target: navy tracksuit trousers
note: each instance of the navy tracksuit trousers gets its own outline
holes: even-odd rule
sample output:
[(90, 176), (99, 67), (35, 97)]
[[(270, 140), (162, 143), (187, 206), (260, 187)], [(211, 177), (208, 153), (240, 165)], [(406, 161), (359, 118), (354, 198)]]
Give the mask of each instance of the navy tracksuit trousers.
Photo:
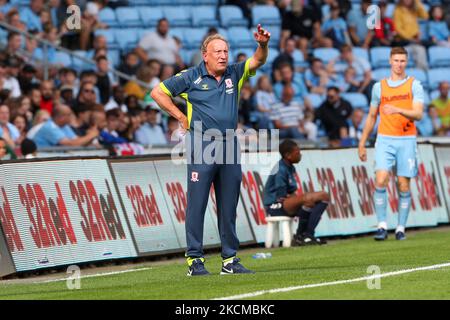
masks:
[(242, 172), (240, 162), (240, 148), (236, 137), (225, 139), (213, 139), (213, 141), (204, 141), (200, 138), (191, 139), (195, 134), (190, 133), (186, 140), (188, 162), (187, 169), (187, 194), (186, 233), (187, 249), (186, 256), (193, 258), (203, 256), (203, 241), (204, 221), (211, 185), (214, 184), (218, 217), (218, 227), (222, 248), (221, 258), (225, 259), (235, 256), (239, 246), (239, 242), (236, 232), (236, 210), (239, 199)]

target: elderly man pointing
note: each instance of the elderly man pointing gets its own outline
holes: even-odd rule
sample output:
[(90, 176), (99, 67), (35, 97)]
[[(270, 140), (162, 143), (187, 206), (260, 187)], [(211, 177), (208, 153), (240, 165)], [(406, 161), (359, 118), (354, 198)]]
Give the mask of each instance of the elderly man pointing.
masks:
[[(218, 225), (222, 248), (221, 256), (223, 260), (221, 274), (231, 274), (254, 273), (240, 264), (240, 259), (236, 256), (239, 245), (239, 241), (236, 234), (236, 208), (238, 203), (242, 173), (239, 158), (239, 150), (236, 135), (227, 134), (237, 129), (238, 119), (238, 106), (240, 90), (247, 79), (255, 74), (256, 70), (264, 64), (268, 55), (268, 44), (271, 34), (258, 25), (254, 38), (258, 45), (254, 55), (245, 61), (228, 65), (229, 45), (225, 38), (218, 34), (207, 37), (202, 44), (203, 61), (197, 66), (184, 71), (162, 82), (159, 87), (154, 88), (151, 95), (158, 104), (181, 123), (182, 128), (188, 131), (186, 139), (188, 179), (186, 225), (188, 276), (205, 275), (209, 274), (204, 265), (203, 247), (204, 216), (212, 183), (215, 189), (218, 219)], [(171, 98), (179, 95), (187, 101), (187, 117), (173, 104)], [(211, 149), (211, 144), (216, 144), (213, 152), (203, 152)], [(204, 153), (207, 153), (210, 159), (203, 159)], [(224, 164), (224, 154), (228, 160)], [(230, 153), (233, 159), (229, 161)]]

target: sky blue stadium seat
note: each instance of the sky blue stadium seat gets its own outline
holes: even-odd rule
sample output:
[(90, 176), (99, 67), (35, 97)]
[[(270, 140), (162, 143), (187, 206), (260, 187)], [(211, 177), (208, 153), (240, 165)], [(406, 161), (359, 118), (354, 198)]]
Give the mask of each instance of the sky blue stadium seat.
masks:
[(406, 70), (406, 74), (413, 77), (421, 82), (421, 83), (425, 90), (428, 88), (428, 81), (426, 72), (424, 70), (416, 68), (407, 68)]
[(72, 65), (72, 58), (68, 53), (62, 52), (58, 52), (58, 50), (55, 54), (54, 61), (53, 59), (52, 63), (57, 64), (63, 65), (68, 67)]
[(164, 15), (168, 20), (171, 27), (191, 27), (191, 7), (186, 7), (168, 6), (163, 8), (163, 11)]
[(115, 12), (115, 11), (108, 7), (106, 7), (99, 11), (98, 17), (100, 21), (106, 24), (111, 28), (118, 27), (119, 25)]
[(338, 57), (340, 54), (339, 50), (338, 50), (334, 48), (316, 48), (318, 49), (314, 49), (313, 53), (314, 57), (321, 59), (326, 65), (329, 61), (330, 61)]
[(111, 66), (117, 68), (120, 64), (120, 54), (119, 50), (108, 50), (107, 56)]
[[(267, 28), (271, 35), (271, 37), (269, 43), (269, 47), (279, 48), (279, 45), (281, 37), (281, 27), (279, 26), (270, 26)], [(253, 27), (252, 32), (254, 32), (257, 30), (254, 28)]]
[(172, 36), (177, 38), (180, 39), (183, 44), (186, 44), (187, 41), (186, 38), (184, 30), (186, 30), (183, 28), (170, 28), (169, 30), (169, 34)]
[(269, 54), (265, 64), (262, 66), (262, 70), (266, 72), (270, 72), (272, 69), (272, 64), (275, 59), (279, 54), (279, 52), (277, 49), (273, 48), (272, 47), (269, 51)]
[(380, 81), (382, 79), (390, 76), (390, 68), (381, 68), (373, 70), (372, 71), (372, 79), (376, 81)]
[(250, 84), (252, 87), (256, 87), (258, 79), (263, 75), (265, 75), (270, 76), (266, 73), (265, 73), (260, 69), (259, 68), (256, 72), (256, 74), (252, 77), (249, 78)]
[(138, 38), (140, 40), (146, 36), (146, 35), (155, 31), (154, 28), (139, 28), (138, 30), (137, 28)]
[(192, 25), (195, 27), (217, 27), (219, 26), (219, 22), (216, 17), (216, 8), (212, 6), (199, 6), (194, 8), (194, 13), (192, 16)]
[(295, 67), (306, 67), (309, 65), (307, 61), (305, 61), (303, 53), (300, 50), (296, 49), (293, 54), (294, 62)]
[(311, 104), (315, 109), (320, 107), (320, 105), (324, 102), (325, 98), (324, 96), (318, 94), (312, 93), (311, 93), (306, 96), (306, 97), (311, 103)]
[(138, 34), (137, 30), (128, 28), (129, 29), (114, 29), (114, 31), (115, 37), (120, 49), (123, 51), (128, 51), (136, 47), (139, 40), (138, 38)]
[(446, 67), (450, 66), (450, 48), (434, 46), (428, 48), (428, 50), (429, 64), (430, 68), (442, 67)]
[(429, 95), (430, 97), (430, 99), (431, 101), (438, 98), (440, 94), (439, 90), (434, 90), (432, 91), (431, 91)]
[(248, 29), (244, 27), (233, 27), (228, 29), (228, 39), (233, 47), (248, 48), (254, 48), (256, 47), (256, 43), (253, 38), (253, 36), (249, 30), (250, 29)]
[(194, 0), (197, 2), (202, 5), (212, 5), (217, 6), (219, 2), (219, 0)]
[(388, 3), (386, 7), (386, 11), (385, 13), (386, 17), (391, 18), (393, 18), (393, 16), (395, 8), (395, 4), (393, 3), (389, 3), (389, 5)]
[(360, 47), (353, 47), (352, 50), (354, 56), (356, 57), (360, 57), (370, 62), (370, 60), (368, 50)]
[(150, 1), (148, 0), (128, 0), (129, 5), (132, 6), (148, 6)]
[(113, 29), (98, 29), (94, 31), (94, 35), (97, 36), (97, 35), (101, 35), (105, 36), (107, 40), (107, 44), (109, 49), (113, 49), (118, 48)]
[(429, 39), (428, 28), (428, 20), (425, 20), (419, 19), (420, 36), (420, 40), (425, 41)]
[(269, 26), (274, 25), (281, 26), (281, 18), (279, 10), (276, 6), (266, 5), (256, 5), (251, 8), (252, 16), (252, 24), (255, 28), (259, 23), (263, 26)]
[(230, 5), (226, 5), (219, 7), (219, 14), (221, 25), (222, 27), (227, 28), (235, 26), (239, 26), (246, 27), (248, 26), (248, 23), (246, 19), (245, 19), (241, 10), (238, 6)]
[(370, 61), (373, 69), (380, 68), (386, 68), (390, 67), (389, 60), (389, 56), (391, 48), (389, 47), (374, 47), (370, 49)]
[(432, 69), (428, 70), (428, 75), (429, 87), (432, 91), (438, 88), (439, 82), (444, 81), (449, 81), (450, 83), (450, 68), (438, 68), (436, 69)]
[(361, 108), (365, 110), (369, 110), (369, 103), (367, 98), (364, 94), (355, 92), (347, 92), (341, 94), (341, 97), (348, 101), (353, 107), (354, 108)]
[(424, 90), (424, 105), (427, 106), (431, 103), (430, 95), (429, 95), (428, 91)]
[(140, 18), (139, 12), (137, 8), (131, 7), (120, 7), (116, 9), (116, 16), (119, 23), (121, 27), (128, 28), (139, 27), (143, 26), (143, 24)]
[(180, 56), (182, 60), (183, 60), (186, 65), (190, 65), (193, 54), (196, 53), (197, 50), (193, 50), (183, 49), (183, 47), (180, 51)]
[(155, 27), (157, 24), (158, 20), (164, 17), (164, 13), (160, 7), (151, 7), (145, 6), (143, 7), (139, 7), (138, 11), (142, 22), (145, 28), (146, 27)]
[(207, 31), (207, 28), (187, 28), (183, 30), (184, 32), (184, 37), (185, 41), (183, 42), (184, 46), (188, 49), (200, 49), (202, 43)]
[[(75, 70), (79, 71), (84, 69), (85, 65), (88, 65), (84, 61), (75, 57), (73, 57), (72, 60), (72, 66)], [(73, 53), (79, 56), (86, 58), (93, 58), (91, 57), (87, 57), (87, 51), (81, 50), (77, 50), (73, 51)]]

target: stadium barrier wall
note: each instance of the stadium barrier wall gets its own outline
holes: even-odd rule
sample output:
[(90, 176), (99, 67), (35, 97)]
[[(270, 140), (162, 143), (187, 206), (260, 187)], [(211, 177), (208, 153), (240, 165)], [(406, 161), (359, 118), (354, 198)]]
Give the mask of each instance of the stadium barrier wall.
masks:
[[(96, 261), (162, 254), (172, 252), (183, 252), (186, 246), (184, 226), (187, 203), (186, 189), (187, 181), (185, 165), (175, 165), (169, 157), (141, 157), (102, 159), (41, 159), (21, 162), (13, 161), (0, 164), (0, 277), (16, 272)], [(317, 236), (345, 235), (372, 232), (376, 225), (376, 221), (372, 195), (374, 190), (373, 149), (368, 150), (368, 162), (361, 163), (355, 149), (338, 149), (334, 150), (304, 150), (302, 162), (296, 165), (299, 192), (326, 190), (331, 194), (331, 203), (317, 229)], [(411, 182), (413, 203), (408, 226), (435, 226), (439, 223), (449, 223), (446, 205), (450, 197), (449, 174), (441, 181), (450, 170), (450, 147), (437, 147), (435, 152), (433, 145), (421, 144), (419, 148), (419, 175)], [(242, 165), (243, 173), (239, 204), (237, 210), (237, 230), (241, 243), (264, 243), (266, 227), (265, 214), (262, 199), (263, 186), (272, 168), (280, 160), (277, 152), (243, 153)], [(220, 247), (214, 191), (212, 187), (205, 217), (204, 238), (205, 247)], [(388, 227), (396, 227), (398, 195), (393, 175), (389, 184)]]
[(447, 208), (447, 212), (450, 212), (450, 144), (446, 146), (436, 146), (435, 151), (438, 165), (439, 175), (441, 179), (444, 195), (446, 202)]

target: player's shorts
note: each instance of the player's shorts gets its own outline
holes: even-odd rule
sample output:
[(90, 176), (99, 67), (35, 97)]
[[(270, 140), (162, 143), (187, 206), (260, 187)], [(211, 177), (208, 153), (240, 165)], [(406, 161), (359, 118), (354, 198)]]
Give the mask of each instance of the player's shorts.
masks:
[(397, 176), (407, 177), (411, 178), (416, 176), (418, 171), (417, 150), (417, 144), (416, 137), (391, 137), (380, 135), (378, 135), (375, 145), (375, 171), (382, 170), (390, 171), (394, 169)]
[(271, 217), (278, 216), (288, 216), (287, 212), (284, 209), (281, 203), (275, 203), (269, 206), (265, 206), (265, 208), (267, 216), (273, 216)]

